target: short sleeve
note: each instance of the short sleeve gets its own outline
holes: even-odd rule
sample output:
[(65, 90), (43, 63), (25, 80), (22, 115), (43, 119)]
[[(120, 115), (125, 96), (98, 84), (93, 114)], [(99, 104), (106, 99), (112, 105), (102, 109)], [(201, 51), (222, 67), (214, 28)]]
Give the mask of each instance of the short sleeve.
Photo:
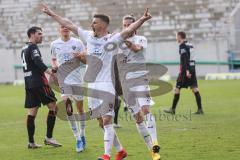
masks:
[(83, 29), (79, 27), (78, 30), (78, 36), (85, 42), (87, 42), (88, 37), (92, 34), (92, 31), (86, 30)]
[(31, 48), (30, 53), (31, 51), (31, 59), (34, 60), (35, 58), (39, 58), (40, 57), (41, 59), (41, 55), (39, 50), (37, 46), (36, 45), (32, 45)]
[(54, 46), (54, 43), (51, 43), (50, 48), (52, 58), (56, 58), (56, 50)]
[(180, 49), (180, 53), (181, 55), (185, 53), (187, 53), (187, 52), (186, 48), (182, 47)]
[(85, 50), (85, 47), (82, 41), (78, 39), (77, 42), (77, 46), (79, 51), (81, 52)]
[(120, 33), (114, 33), (116, 34), (112, 34), (110, 40), (111, 42), (120, 43), (124, 41), (124, 40), (121, 35)]

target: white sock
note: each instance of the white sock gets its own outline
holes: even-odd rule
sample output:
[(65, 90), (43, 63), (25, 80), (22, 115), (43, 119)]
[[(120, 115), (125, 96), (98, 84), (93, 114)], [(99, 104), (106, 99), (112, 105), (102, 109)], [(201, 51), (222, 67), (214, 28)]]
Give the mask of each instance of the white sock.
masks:
[(149, 150), (153, 149), (152, 148), (152, 141), (149, 133), (145, 124), (144, 123), (143, 121), (142, 123), (138, 124), (136, 124), (138, 131), (142, 137), (143, 137), (146, 144)]
[[(119, 141), (117, 134), (116, 136), (116, 132), (114, 132), (114, 136), (113, 145), (117, 151), (118, 152), (120, 152), (123, 148), (120, 142), (120, 139)], [(104, 129), (103, 132), (104, 134)]]
[(109, 156), (111, 155), (112, 145), (113, 147), (114, 136), (115, 132), (112, 124), (108, 124), (110, 125), (105, 125), (104, 128), (104, 144), (105, 154), (109, 155)]
[(147, 128), (150, 135), (152, 139), (153, 145), (158, 145), (157, 135), (156, 124), (155, 118), (154, 115), (151, 114), (151, 113), (147, 113), (149, 114), (145, 115), (145, 119)]
[(120, 152), (123, 148), (120, 142), (116, 133), (115, 131), (114, 134), (115, 132), (114, 137), (113, 146), (116, 148), (117, 152)]
[(86, 121), (80, 121), (79, 124), (79, 128), (80, 132), (79, 130), (80, 136), (81, 137), (85, 136), (85, 131)]
[(73, 134), (76, 139), (79, 139), (78, 126), (76, 120), (75, 122), (75, 118), (73, 114), (72, 116), (68, 116), (69, 123), (72, 130)]

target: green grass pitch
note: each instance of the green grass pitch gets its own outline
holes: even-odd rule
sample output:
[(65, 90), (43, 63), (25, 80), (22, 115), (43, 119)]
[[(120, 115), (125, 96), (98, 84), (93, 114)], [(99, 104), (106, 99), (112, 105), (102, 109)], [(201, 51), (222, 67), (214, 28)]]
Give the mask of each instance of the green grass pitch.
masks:
[[(156, 115), (158, 136), (162, 148), (161, 155), (163, 160), (240, 160), (240, 81), (235, 81), (199, 81), (199, 83), (205, 115), (203, 116), (190, 115), (190, 111), (196, 111), (196, 106), (195, 99), (190, 90), (183, 90), (180, 99), (177, 111), (179, 115), (175, 117), (163, 115), (162, 110), (171, 105), (173, 95), (170, 93), (160, 97), (153, 97), (156, 103), (152, 109)], [(68, 123), (63, 121), (57, 120), (54, 132), (54, 137), (64, 145), (60, 148), (52, 148), (48, 146), (43, 146), (43, 148), (36, 150), (27, 150), (27, 136), (25, 120), (26, 115), (26, 111), (23, 107), (24, 99), (24, 88), (20, 86), (0, 85), (0, 92), (0, 160), (94, 160), (103, 153), (103, 132), (98, 126), (96, 120), (88, 121), (86, 130), (87, 140), (87, 149), (83, 152), (79, 154), (75, 152), (75, 142)], [(116, 130), (123, 145), (129, 153), (128, 160), (151, 160), (149, 152), (143, 142), (136, 129), (134, 121), (124, 116), (124, 113), (120, 113), (120, 124), (124, 127)], [(36, 121), (36, 130), (35, 139), (37, 143), (43, 144), (46, 128), (45, 124), (47, 111), (46, 107), (42, 107), (39, 111)], [(113, 149), (113, 157), (116, 152)]]

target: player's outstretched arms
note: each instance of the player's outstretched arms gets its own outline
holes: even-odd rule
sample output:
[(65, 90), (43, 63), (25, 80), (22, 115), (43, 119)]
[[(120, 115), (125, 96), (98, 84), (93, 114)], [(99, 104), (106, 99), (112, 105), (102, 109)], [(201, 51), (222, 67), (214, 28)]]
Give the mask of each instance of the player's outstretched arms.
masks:
[(47, 5), (43, 4), (40, 4), (41, 8), (42, 8), (42, 12), (50, 16), (51, 17), (61, 25), (65, 26), (67, 28), (73, 32), (74, 34), (78, 34), (78, 28), (74, 23), (67, 19), (60, 16), (50, 9), (49, 9)]
[(132, 35), (134, 31), (135, 32), (139, 27), (141, 27), (144, 22), (152, 18), (152, 17), (148, 11), (148, 8), (147, 8), (144, 13), (142, 17), (137, 20), (137, 21), (133, 23), (127, 28), (120, 33), (123, 39), (126, 39)]

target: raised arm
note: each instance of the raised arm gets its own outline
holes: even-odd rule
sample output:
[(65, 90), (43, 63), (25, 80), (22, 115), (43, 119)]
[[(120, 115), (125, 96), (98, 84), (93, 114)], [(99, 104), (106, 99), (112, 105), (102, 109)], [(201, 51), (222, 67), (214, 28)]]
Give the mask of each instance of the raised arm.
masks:
[(48, 8), (48, 6), (44, 4), (41, 4), (42, 10), (43, 12), (51, 17), (61, 25), (64, 26), (73, 32), (74, 34), (78, 34), (78, 29), (77, 25), (76, 25), (72, 22), (69, 20), (65, 18), (60, 16), (61, 15), (56, 14), (55, 12)]
[(140, 46), (142, 45), (132, 43), (131, 41), (125, 40), (124, 42), (128, 48), (132, 51), (136, 53), (142, 50), (143, 50), (143, 46)]
[(137, 21), (133, 23), (127, 28), (120, 33), (122, 38), (125, 39), (126, 39), (132, 35), (137, 29), (141, 27), (144, 22), (152, 18), (148, 11), (148, 8), (147, 8), (144, 13), (142, 17), (137, 20)]

